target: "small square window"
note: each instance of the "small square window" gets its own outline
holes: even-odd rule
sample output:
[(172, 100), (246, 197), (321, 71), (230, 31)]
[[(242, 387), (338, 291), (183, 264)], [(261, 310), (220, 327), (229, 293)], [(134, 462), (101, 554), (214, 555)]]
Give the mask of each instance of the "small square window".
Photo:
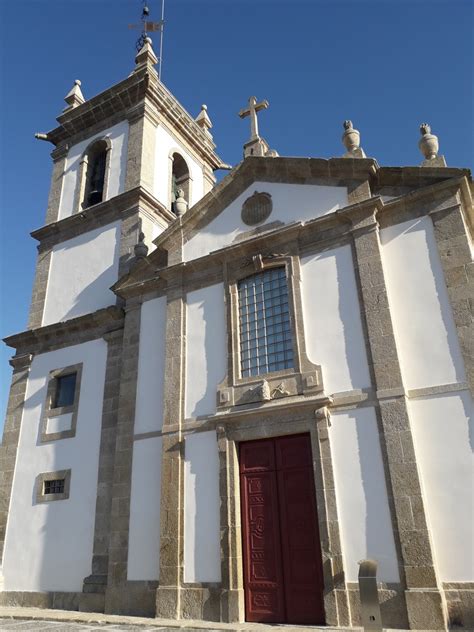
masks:
[(55, 389), (54, 398), (52, 404), (52, 408), (68, 407), (74, 405), (77, 373), (71, 373), (71, 374), (59, 376), (55, 378)]
[(54, 501), (59, 501), (68, 500), (70, 493), (71, 471), (70, 469), (67, 470), (63, 470), (51, 472), (46, 472), (38, 474), (35, 481), (35, 491), (36, 503), (42, 503)]
[(53, 494), (64, 494), (65, 488), (65, 479), (64, 478), (60, 479), (44, 480), (44, 489), (43, 491), (44, 495)]

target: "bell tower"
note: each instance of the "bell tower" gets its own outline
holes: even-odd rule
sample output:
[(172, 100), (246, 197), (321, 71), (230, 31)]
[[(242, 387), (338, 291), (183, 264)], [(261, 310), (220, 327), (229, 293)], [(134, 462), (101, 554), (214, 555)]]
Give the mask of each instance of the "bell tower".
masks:
[(195, 120), (159, 80), (155, 66), (158, 60), (149, 37), (145, 37), (136, 58), (134, 71), (124, 80), (90, 99), (85, 99), (79, 80), (65, 97), (66, 106), (57, 120), (59, 126), (45, 134), (36, 134), (37, 138), (51, 142), (55, 147), (52, 153), (53, 170), (45, 225), (31, 234), (38, 242), (38, 259), (30, 313), (29, 328), (37, 328), (95, 312), (115, 304), (117, 299), (109, 288), (128, 270), (135, 255), (134, 248), (138, 241), (153, 250), (153, 240), (209, 191), (215, 182), (214, 171), (223, 165), (215, 150), (210, 130), (212, 125), (204, 105)]

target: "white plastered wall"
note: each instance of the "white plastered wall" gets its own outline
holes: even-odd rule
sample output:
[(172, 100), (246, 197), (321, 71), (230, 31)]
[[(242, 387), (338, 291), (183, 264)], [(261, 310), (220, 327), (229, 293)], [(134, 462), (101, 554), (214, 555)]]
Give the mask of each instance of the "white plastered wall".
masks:
[(413, 436), (433, 544), (435, 560), (440, 580), (444, 582), (474, 582), (474, 541), (472, 535), (474, 531), (474, 472), (473, 461), (474, 439), (474, 421), (473, 400), (468, 390), (462, 392), (410, 400), (409, 407)]
[(466, 381), (464, 367), (441, 264), (436, 244), (432, 223), (430, 217), (423, 217), (389, 227), (381, 230), (382, 257), (389, 301), (404, 384), (407, 389), (412, 389)]
[(322, 367), (324, 388), (326, 393), (331, 394), (338, 392), (370, 387), (370, 378), (361, 321), (359, 301), (354, 271), (352, 252), (350, 246), (346, 245), (302, 258), (301, 263), (303, 313), (307, 355), (310, 360)]
[(188, 261), (202, 256), (231, 244), (238, 235), (250, 231), (253, 227), (244, 224), (241, 218), (241, 211), (244, 201), (256, 191), (269, 193), (272, 197), (273, 209), (267, 223), (278, 221), (286, 224), (313, 219), (332, 212), (347, 205), (348, 201), (347, 187), (343, 187), (311, 185), (301, 185), (281, 183), (255, 182), (236, 198), (231, 204), (206, 226), (201, 229), (199, 233), (184, 244), (183, 253), (184, 260)]
[(118, 280), (120, 229), (120, 222), (116, 222), (88, 232), (54, 246), (52, 251), (45, 305), (42, 324), (43, 326), (73, 318), (115, 304), (115, 296), (109, 288)]
[[(404, 385), (407, 390), (455, 384), (462, 389), (465, 381), (465, 370), (431, 219), (422, 217), (381, 230), (382, 256), (389, 300)], [(450, 582), (472, 581), (474, 564), (472, 548), (472, 533), (474, 525), (474, 508), (473, 459), (474, 437), (472, 399), (467, 389), (452, 393), (416, 397), (416, 391), (408, 401), (410, 418), (425, 504), (434, 550), (435, 563), (441, 581)]]
[(109, 164), (108, 186), (105, 199), (109, 199), (124, 191), (127, 155), (128, 121), (123, 121), (73, 146), (69, 149), (64, 172), (58, 219), (63, 219), (71, 215), (75, 212), (74, 206), (75, 192), (78, 185), (78, 178), (80, 170), (80, 163), (85, 150), (95, 139), (108, 138), (112, 145)]
[[(98, 472), (98, 466), (107, 345), (103, 339), (38, 355), (33, 359), (26, 392), (6, 536), (3, 565), (5, 591), (82, 591), (83, 579), (91, 573)], [(83, 362), (76, 432), (75, 437), (40, 444), (42, 410), (46, 399), (49, 371)], [(71, 469), (70, 499), (36, 504), (35, 479), (39, 473)]]
[(210, 431), (187, 436), (185, 440), (184, 487), (185, 494), (184, 503), (184, 582), (221, 582), (220, 551), (220, 509), (219, 486), (219, 462), (216, 432)]
[(187, 294), (186, 345), (186, 375), (185, 416), (188, 418), (215, 413), (218, 384), (224, 379), (227, 369), (227, 350), (226, 327), (224, 296), (224, 285), (220, 283)]
[(162, 430), (163, 418), (163, 399), (166, 339), (166, 296), (146, 301), (142, 304), (141, 313), (138, 371), (134, 434), (158, 431)]
[(169, 209), (170, 195), (170, 175), (171, 163), (170, 156), (175, 152), (180, 154), (186, 163), (192, 180), (191, 187), (191, 195), (190, 206), (195, 204), (204, 196), (204, 185), (203, 166), (185, 148), (172, 134), (168, 129), (161, 124), (156, 128), (156, 140), (153, 193), (158, 200)]
[(134, 441), (132, 468), (128, 563), (128, 580), (159, 580), (160, 543), (160, 509), (162, 442), (161, 436)]
[(359, 560), (372, 558), (378, 561), (378, 581), (399, 582), (397, 559), (388, 502), (384, 472), (375, 412), (373, 408), (361, 408), (343, 412), (336, 412), (331, 415), (331, 425), (329, 429), (335, 481), (338, 513), (341, 533), (341, 540), (346, 580), (350, 582), (358, 582)]

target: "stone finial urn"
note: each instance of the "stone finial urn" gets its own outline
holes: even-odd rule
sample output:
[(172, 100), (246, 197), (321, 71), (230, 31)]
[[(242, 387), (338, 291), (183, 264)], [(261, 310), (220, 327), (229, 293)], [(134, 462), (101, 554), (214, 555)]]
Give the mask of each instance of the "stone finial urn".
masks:
[(360, 148), (360, 132), (353, 128), (352, 121), (346, 120), (343, 124), (345, 130), (342, 137), (342, 140), (347, 152), (353, 153)]
[(188, 204), (184, 197), (184, 191), (182, 188), (178, 188), (177, 193), (177, 197), (175, 203), (175, 210), (177, 217), (181, 217), (186, 212), (188, 208)]
[(425, 123), (420, 126), (421, 137), (418, 144), (421, 151), (426, 160), (432, 160), (436, 158), (438, 153), (439, 148), (438, 137), (435, 135), (431, 134), (431, 128), (429, 124)]
[(143, 259), (147, 256), (148, 252), (148, 248), (146, 244), (144, 242), (145, 237), (144, 232), (140, 231), (138, 239), (138, 243), (134, 246), (134, 253), (137, 260)]

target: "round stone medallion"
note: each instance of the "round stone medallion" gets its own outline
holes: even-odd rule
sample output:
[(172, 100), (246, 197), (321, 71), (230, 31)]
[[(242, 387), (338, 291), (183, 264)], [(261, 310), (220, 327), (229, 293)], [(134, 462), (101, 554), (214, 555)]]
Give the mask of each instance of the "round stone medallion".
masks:
[(244, 223), (251, 226), (264, 222), (270, 215), (272, 211), (272, 203), (271, 194), (264, 192), (259, 192), (255, 191), (253, 195), (246, 199), (242, 207), (241, 216)]

